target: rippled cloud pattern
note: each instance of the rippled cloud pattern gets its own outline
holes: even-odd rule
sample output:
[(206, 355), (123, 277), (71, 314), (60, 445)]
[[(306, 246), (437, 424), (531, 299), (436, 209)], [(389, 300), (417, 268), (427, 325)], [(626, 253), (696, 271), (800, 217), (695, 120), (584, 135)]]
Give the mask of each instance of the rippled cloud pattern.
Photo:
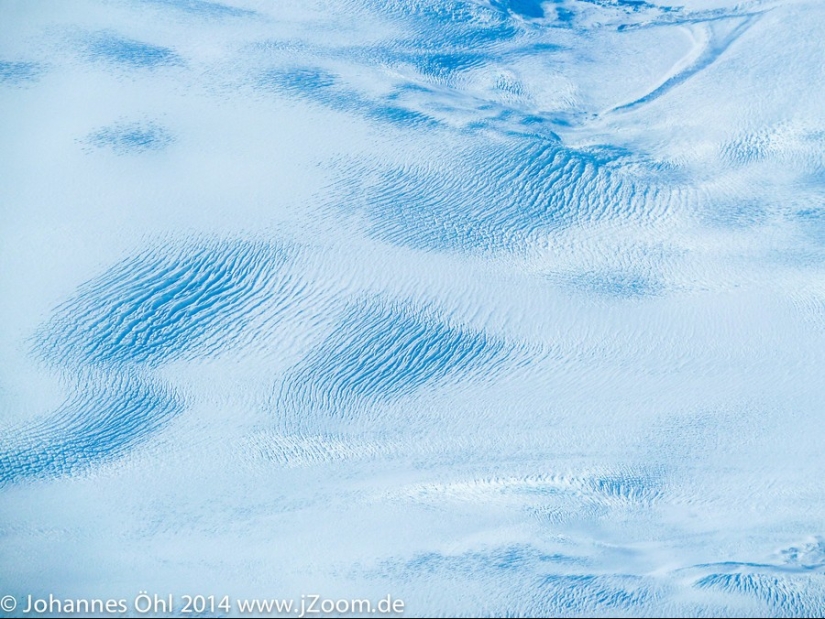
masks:
[(80, 0), (69, 10), (59, 1), (0, 5), (0, 291), (0, 578), (5, 596), (133, 598), (138, 592), (246, 597), (402, 598), (407, 616), (822, 616), (825, 610), (824, 458), (825, 421), (825, 120), (819, 90), (825, 58), (825, 6), (814, 0), (303, 0)]

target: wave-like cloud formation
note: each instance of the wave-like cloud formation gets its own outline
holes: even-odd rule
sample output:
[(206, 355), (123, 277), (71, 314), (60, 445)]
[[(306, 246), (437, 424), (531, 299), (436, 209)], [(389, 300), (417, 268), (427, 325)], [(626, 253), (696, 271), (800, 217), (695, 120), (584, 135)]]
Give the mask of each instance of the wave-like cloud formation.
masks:
[(158, 364), (186, 356), (203, 356), (229, 349), (260, 316), (263, 310), (276, 314), (280, 305), (289, 304), (296, 287), (289, 271), (289, 251), (275, 244), (250, 241), (206, 241), (154, 248), (114, 266), (101, 276), (85, 284), (72, 299), (62, 305), (44, 330), (39, 346), (47, 359), (66, 366), (76, 360), (89, 365)]
[(32, 478), (73, 475), (122, 455), (160, 429), (182, 410), (180, 399), (170, 388), (134, 372), (120, 372), (114, 373), (92, 372), (76, 379), (73, 388), (77, 393), (45, 419), (4, 434), (2, 455), (0, 455), (0, 485)]
[[(825, 12), (814, 0), (687, 0), (679, 5), (639, 0), (285, 0), (274, 4), (243, 0), (85, 0), (70, 12), (44, 3), (0, 7), (0, 170), (0, 264), (0, 489), (4, 544), (0, 573), (11, 594), (134, 596), (137, 591), (255, 596), (402, 597), (411, 616), (497, 616), (820, 616), (823, 612), (822, 369), (825, 365), (825, 131), (818, 94)], [(189, 592), (192, 581), (215, 589)]]

